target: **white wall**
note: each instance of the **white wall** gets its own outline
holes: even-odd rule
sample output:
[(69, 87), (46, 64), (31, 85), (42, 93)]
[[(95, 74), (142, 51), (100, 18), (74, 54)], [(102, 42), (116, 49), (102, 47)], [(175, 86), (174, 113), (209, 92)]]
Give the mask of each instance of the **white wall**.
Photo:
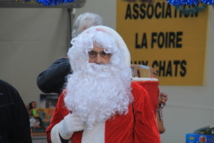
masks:
[(50, 66), (52, 62), (61, 57), (65, 57), (67, 52), (68, 44), (68, 38), (67, 34), (68, 30), (68, 14), (66, 9), (44, 8), (0, 8), (0, 63), (0, 79), (7, 81), (11, 84), (18, 90), (24, 101), (26, 105), (27, 104), (32, 101), (36, 101), (39, 102), (39, 96), (41, 92), (37, 87), (36, 83), (36, 79), (39, 73)]
[[(52, 62), (61, 57), (64, 57), (66, 53), (68, 45), (68, 36), (67, 38), (68, 26), (67, 11), (64, 9), (44, 9), (46, 8), (38, 9), (34, 8), (32, 9), (0, 8), (0, 58), (0, 78), (7, 81), (13, 85), (18, 89), (26, 104), (33, 100), (38, 101), (40, 92), (36, 85), (36, 78), (38, 74), (49, 66)], [(214, 97), (214, 78), (212, 75), (214, 71), (213, 57), (214, 53), (214, 42), (212, 37), (214, 36), (214, 13), (213, 8), (210, 7), (210, 11), (208, 31), (206, 64), (205, 69), (205, 82), (203, 86), (161, 86), (161, 91), (165, 92), (170, 96), (164, 111), (164, 119), (166, 128), (166, 132), (161, 135), (162, 141), (164, 143), (185, 143), (185, 134), (193, 131), (209, 124), (214, 124), (214, 103), (213, 105)], [(82, 8), (76, 10), (76, 15), (85, 12), (92, 12), (97, 13), (103, 17), (106, 23), (106, 25), (115, 29), (116, 27), (116, 0), (87, 0), (86, 5)]]
[[(214, 9), (210, 6), (209, 24), (208, 28), (207, 49), (207, 53), (205, 67), (205, 81), (203, 86), (160, 86), (161, 91), (166, 93), (170, 96), (166, 106), (164, 110), (164, 119), (166, 128), (166, 132), (161, 135), (162, 141), (164, 143), (185, 143), (185, 134), (190, 133), (199, 128), (210, 124), (214, 124), (214, 90), (214, 78), (211, 73), (214, 73), (213, 54), (214, 56), (214, 46), (213, 48), (214, 43), (213, 39), (214, 33)], [(88, 0), (85, 6), (81, 9), (77, 9), (76, 14), (78, 15), (84, 12), (92, 12), (97, 13), (103, 17), (106, 23), (106, 25), (111, 27), (115, 29), (116, 27), (116, 1), (112, 0)]]

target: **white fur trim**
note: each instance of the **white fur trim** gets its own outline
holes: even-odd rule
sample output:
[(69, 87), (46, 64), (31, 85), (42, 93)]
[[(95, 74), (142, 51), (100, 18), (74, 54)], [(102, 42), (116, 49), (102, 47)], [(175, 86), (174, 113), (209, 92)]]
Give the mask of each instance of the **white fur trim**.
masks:
[(156, 78), (138, 78), (134, 77), (133, 79), (132, 77), (133, 81), (158, 81), (158, 79)]
[(105, 122), (101, 122), (103, 123), (98, 123), (91, 129), (87, 129), (88, 127), (86, 126), (83, 132), (82, 139), (82, 143), (104, 143), (105, 135)]
[[(99, 123), (95, 125), (93, 129), (86, 129), (89, 127), (85, 127), (84, 131), (83, 132), (82, 139), (82, 143), (104, 143), (105, 135), (105, 122), (101, 122), (103, 123)], [(60, 140), (58, 128), (59, 128), (59, 123), (57, 124), (52, 128), (51, 133), (51, 142), (54, 143), (61, 143), (61, 140)]]
[(59, 123), (57, 124), (52, 128), (51, 133), (51, 139), (52, 143), (61, 143), (61, 142), (58, 129), (59, 127)]

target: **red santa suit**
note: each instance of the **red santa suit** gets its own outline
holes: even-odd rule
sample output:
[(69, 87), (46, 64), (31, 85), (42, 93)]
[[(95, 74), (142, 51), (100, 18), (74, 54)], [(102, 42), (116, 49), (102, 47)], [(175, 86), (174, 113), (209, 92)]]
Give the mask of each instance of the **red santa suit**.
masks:
[(133, 78), (133, 80), (139, 84), (148, 92), (152, 105), (152, 107), (154, 111), (155, 114), (158, 107), (159, 93), (160, 92), (159, 87), (158, 88), (159, 83), (157, 78)]
[[(131, 86), (132, 88), (132, 94), (134, 98), (133, 103), (129, 105), (129, 112), (125, 115), (116, 115), (103, 123), (99, 123), (95, 125), (93, 129), (85, 129), (79, 132), (75, 132), (71, 137), (72, 143), (160, 143), (160, 136), (158, 130), (155, 116), (150, 99), (148, 93), (140, 84), (133, 82)], [(46, 130), (48, 143), (61, 143), (58, 130), (58, 124), (69, 112), (65, 106), (64, 101), (64, 95), (63, 92), (60, 96), (52, 118), (51, 122), (49, 126)]]

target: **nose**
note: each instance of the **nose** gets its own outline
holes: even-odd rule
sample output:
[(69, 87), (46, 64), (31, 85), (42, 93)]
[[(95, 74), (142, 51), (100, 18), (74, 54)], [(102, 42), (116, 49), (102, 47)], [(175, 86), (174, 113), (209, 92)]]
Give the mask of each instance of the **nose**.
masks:
[(95, 62), (98, 64), (101, 64), (102, 62), (102, 56), (101, 58), (100, 54), (97, 54)]

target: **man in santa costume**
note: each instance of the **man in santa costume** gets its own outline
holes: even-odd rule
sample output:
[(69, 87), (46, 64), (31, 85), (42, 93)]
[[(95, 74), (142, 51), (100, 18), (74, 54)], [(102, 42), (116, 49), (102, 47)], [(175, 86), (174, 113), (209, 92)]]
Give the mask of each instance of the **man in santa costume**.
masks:
[(94, 26), (87, 29), (71, 41), (73, 46), (69, 49), (68, 54), (73, 73), (68, 76), (66, 87), (59, 97), (58, 102), (56, 107), (50, 124), (46, 131), (47, 133), (47, 139), (49, 143), (66, 143), (70, 140), (74, 143), (160, 143), (160, 136), (158, 130), (154, 111), (147, 91), (138, 83), (132, 82), (130, 64), (130, 55), (127, 46), (119, 34), (114, 30), (105, 26)]

